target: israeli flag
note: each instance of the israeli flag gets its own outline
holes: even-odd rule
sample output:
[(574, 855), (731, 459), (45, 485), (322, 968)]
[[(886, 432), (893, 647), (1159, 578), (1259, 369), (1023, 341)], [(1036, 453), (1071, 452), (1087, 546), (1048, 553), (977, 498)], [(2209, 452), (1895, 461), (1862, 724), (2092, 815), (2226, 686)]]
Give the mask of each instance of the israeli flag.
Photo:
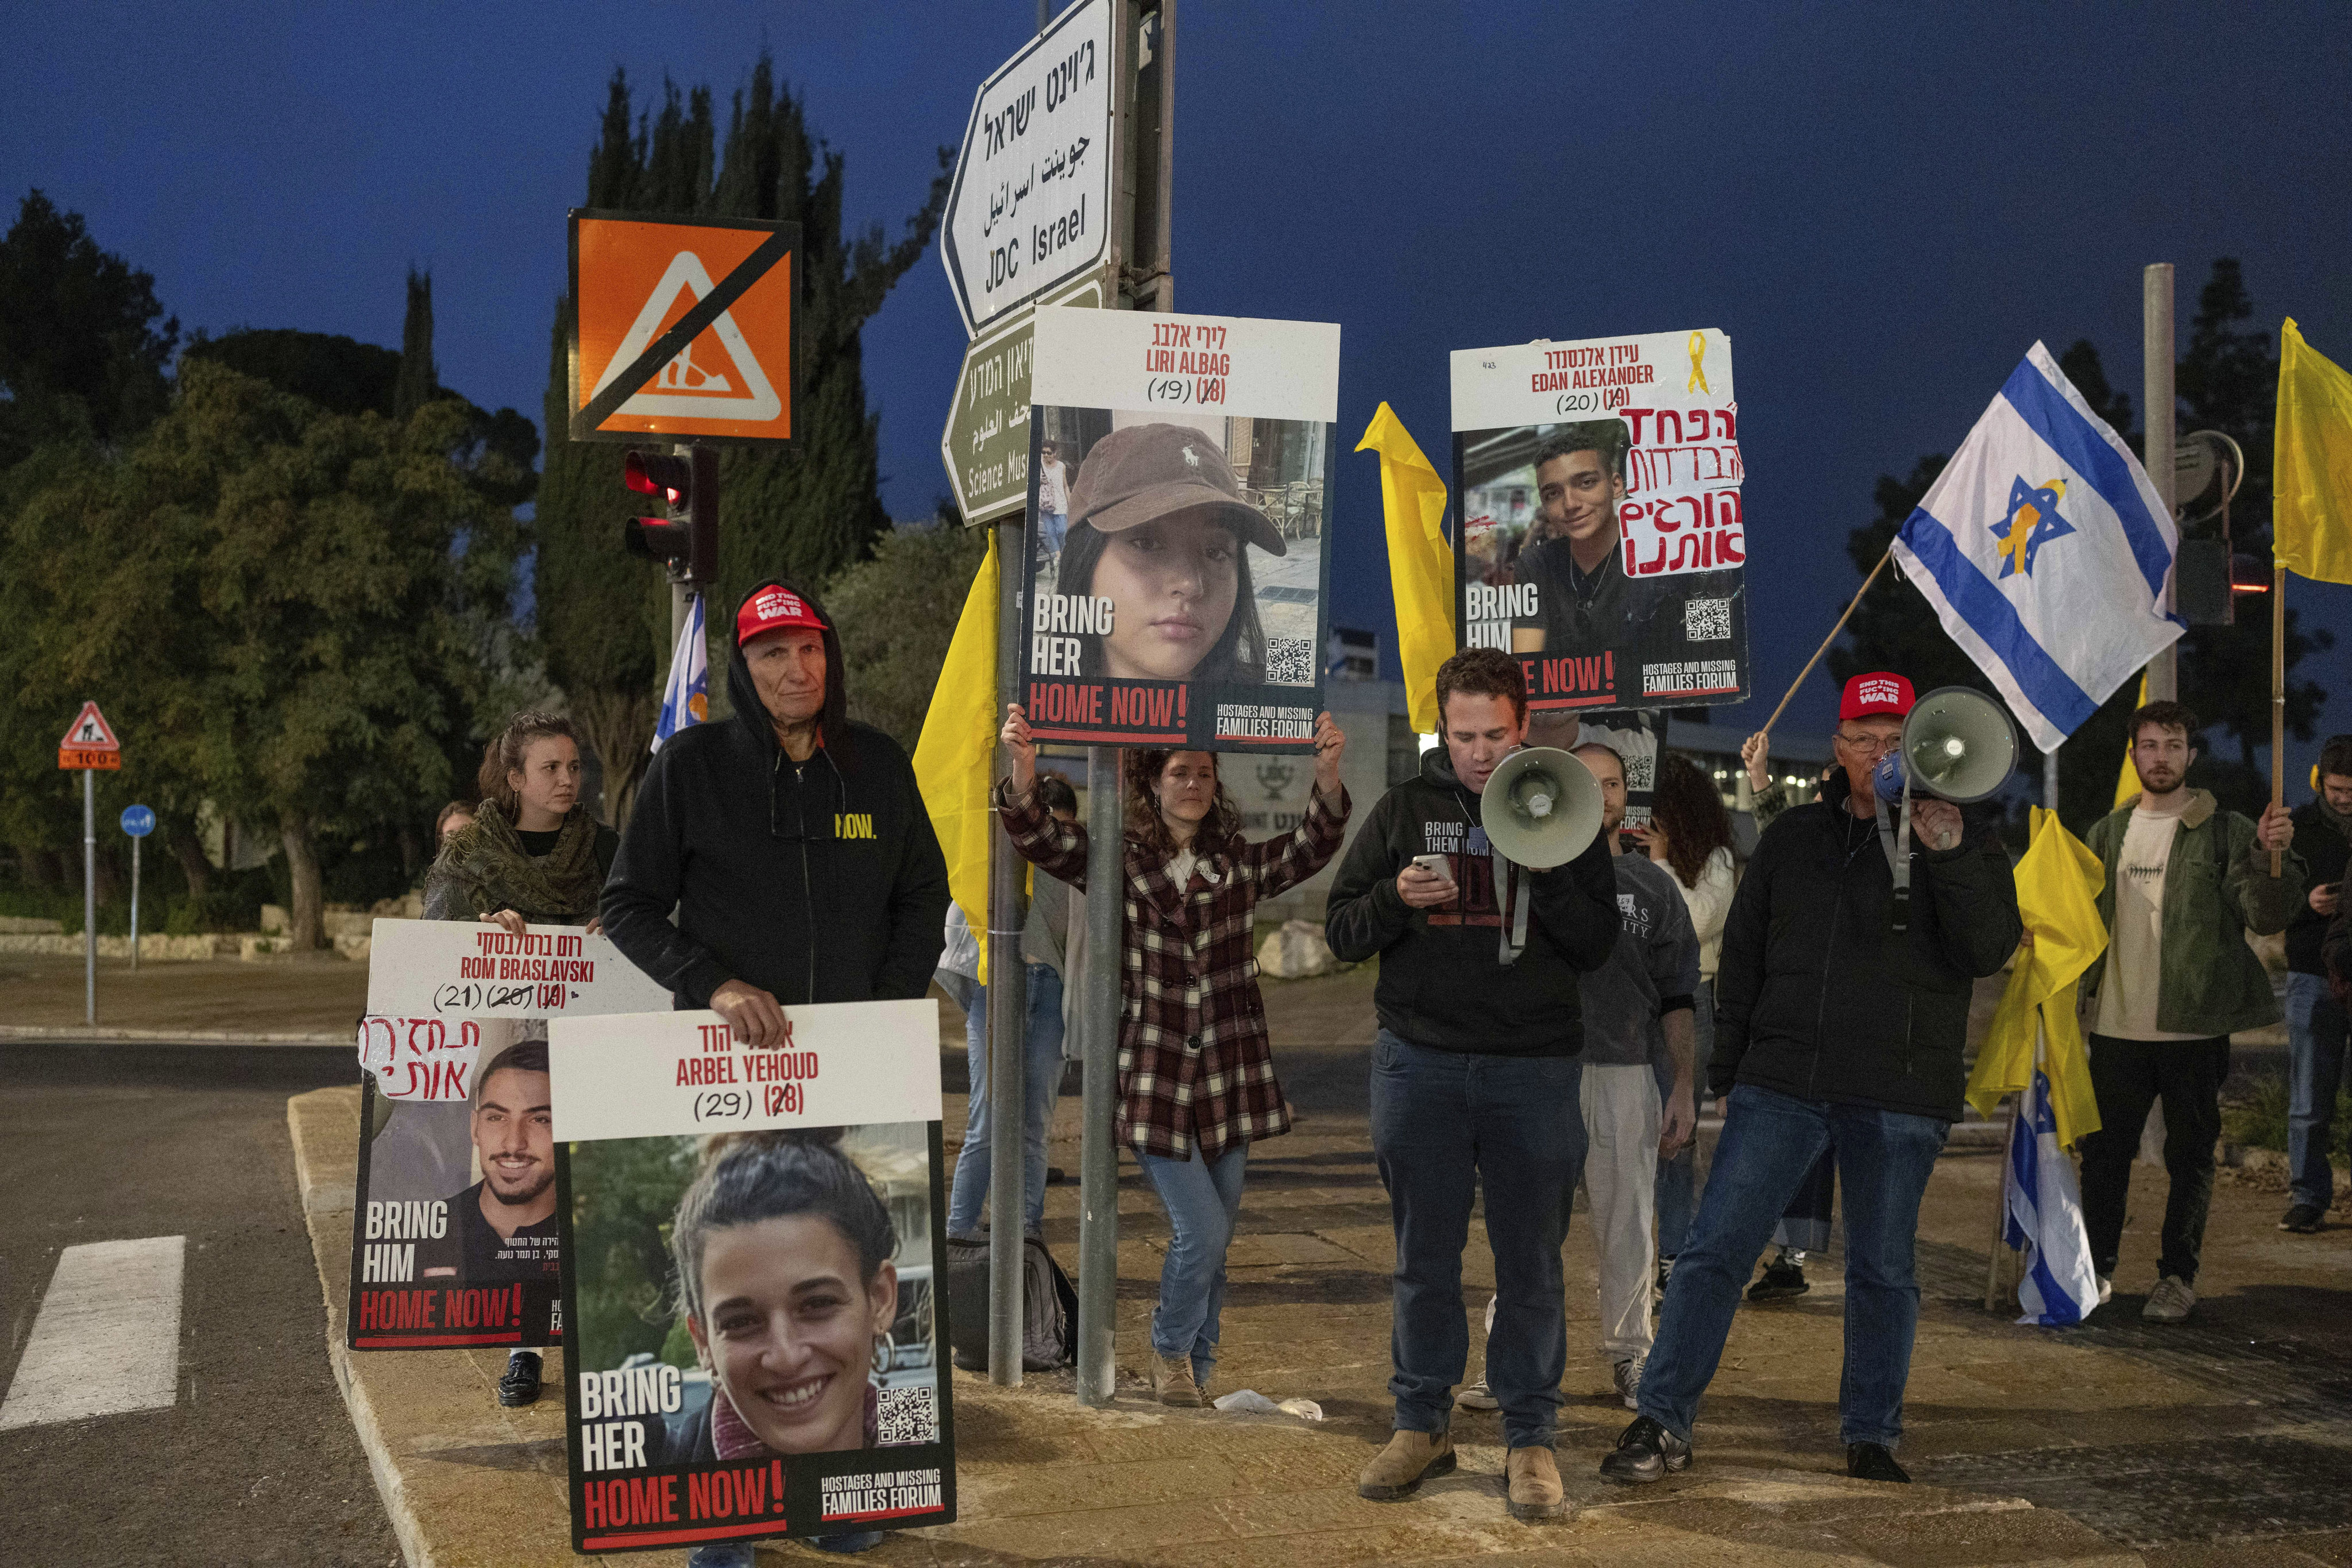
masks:
[(2047, 1077), (2037, 1065), (2012, 1131), (2004, 1184), (2005, 1242), (2010, 1247), (2027, 1253), (2019, 1291), (2023, 1324), (2062, 1327), (2078, 1323), (2099, 1304), (2097, 1274), (2093, 1264), (2073, 1163), (2058, 1144)]
[(2176, 525), (2140, 464), (2121, 438), (2096, 416), (2037, 341), (1905, 524), (1892, 547), (1899, 567), (1933, 604), (1944, 628), (1989, 676), (2042, 752), (2053, 751), (2127, 679), (2183, 632), (2183, 623), (2164, 609), (2178, 542)]
[(702, 596), (698, 594), (691, 599), (673, 658), (656, 730), (649, 750), (657, 752), (663, 743), (683, 728), (704, 721), (708, 715), (708, 648)]

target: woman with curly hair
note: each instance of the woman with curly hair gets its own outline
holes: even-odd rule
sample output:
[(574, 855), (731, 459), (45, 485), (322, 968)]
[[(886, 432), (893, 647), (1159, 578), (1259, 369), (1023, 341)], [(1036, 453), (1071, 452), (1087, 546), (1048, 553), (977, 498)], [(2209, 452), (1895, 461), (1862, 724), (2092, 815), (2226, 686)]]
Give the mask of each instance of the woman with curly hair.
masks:
[[(1316, 720), (1315, 790), (1304, 820), (1291, 835), (1254, 844), (1241, 838), (1239, 813), (1221, 785), (1214, 752), (1141, 751), (1128, 755), (1123, 873), (1122, 1003), (1116, 1128), (1166, 1208), (1172, 1233), (1151, 1325), (1150, 1386), (1164, 1405), (1200, 1406), (1215, 1362), (1226, 1251), (1234, 1228), (1250, 1142), (1287, 1131), (1291, 1121), (1275, 1073), (1252, 949), (1256, 903), (1315, 875), (1339, 848), (1350, 804), (1339, 779), (1344, 736), (1328, 712)], [(1000, 733), (1014, 767), (998, 799), (1013, 846), (1040, 869), (1078, 889), (1087, 881), (1087, 833), (1080, 823), (1055, 821), (1038, 798), (1035, 748), (1021, 708), (1013, 705)]]

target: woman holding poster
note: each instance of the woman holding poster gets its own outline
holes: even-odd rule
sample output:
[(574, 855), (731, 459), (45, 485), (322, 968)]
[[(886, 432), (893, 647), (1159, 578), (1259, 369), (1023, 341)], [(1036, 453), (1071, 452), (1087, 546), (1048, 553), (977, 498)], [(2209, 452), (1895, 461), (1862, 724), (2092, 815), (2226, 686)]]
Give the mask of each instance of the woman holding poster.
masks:
[[(1315, 790), (1303, 822), (1287, 837), (1251, 844), (1239, 837), (1239, 813), (1223, 788), (1213, 752), (1137, 751), (1128, 757), (1124, 879), (1123, 1002), (1116, 1123), (1167, 1211), (1172, 1233), (1151, 1326), (1150, 1388), (1163, 1405), (1201, 1406), (1214, 1366), (1225, 1266), (1251, 1141), (1286, 1132), (1290, 1120), (1273, 1065), (1252, 951), (1255, 904), (1316, 874), (1339, 848), (1350, 805), (1339, 778), (1345, 737), (1327, 711), (1315, 720)], [(1082, 824), (1055, 820), (1038, 800), (1035, 747), (1021, 707), (1011, 705), (1001, 735), (1014, 766), (999, 799), (1014, 847), (1041, 869), (1077, 888), (1085, 885), (1088, 838)]]

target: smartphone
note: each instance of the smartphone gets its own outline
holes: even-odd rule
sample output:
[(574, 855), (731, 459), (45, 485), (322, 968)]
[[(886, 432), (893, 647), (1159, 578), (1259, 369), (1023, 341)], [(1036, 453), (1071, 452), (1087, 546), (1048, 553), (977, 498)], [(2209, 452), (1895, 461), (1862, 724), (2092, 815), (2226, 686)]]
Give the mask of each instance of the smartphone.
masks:
[(1454, 880), (1451, 868), (1451, 858), (1444, 854), (1425, 854), (1412, 857), (1412, 864), (1429, 874), (1449, 882)]

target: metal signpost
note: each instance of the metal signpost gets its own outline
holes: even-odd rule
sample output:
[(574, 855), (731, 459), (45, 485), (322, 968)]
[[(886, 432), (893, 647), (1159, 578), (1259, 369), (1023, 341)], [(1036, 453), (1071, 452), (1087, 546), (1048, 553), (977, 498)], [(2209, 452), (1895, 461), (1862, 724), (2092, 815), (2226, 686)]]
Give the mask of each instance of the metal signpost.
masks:
[(83, 773), (83, 838), (85, 853), (85, 912), (84, 928), (86, 1024), (95, 1026), (95, 979), (96, 930), (95, 850), (96, 847), (94, 772), (120, 770), (122, 748), (95, 701), (86, 701), (59, 744), (59, 769)]
[(156, 820), (152, 809), (143, 805), (134, 805), (124, 809), (120, 819), (121, 830), (132, 839), (130, 928), (131, 958), (133, 973), (139, 970), (141, 862), (143, 839), (153, 831)]

